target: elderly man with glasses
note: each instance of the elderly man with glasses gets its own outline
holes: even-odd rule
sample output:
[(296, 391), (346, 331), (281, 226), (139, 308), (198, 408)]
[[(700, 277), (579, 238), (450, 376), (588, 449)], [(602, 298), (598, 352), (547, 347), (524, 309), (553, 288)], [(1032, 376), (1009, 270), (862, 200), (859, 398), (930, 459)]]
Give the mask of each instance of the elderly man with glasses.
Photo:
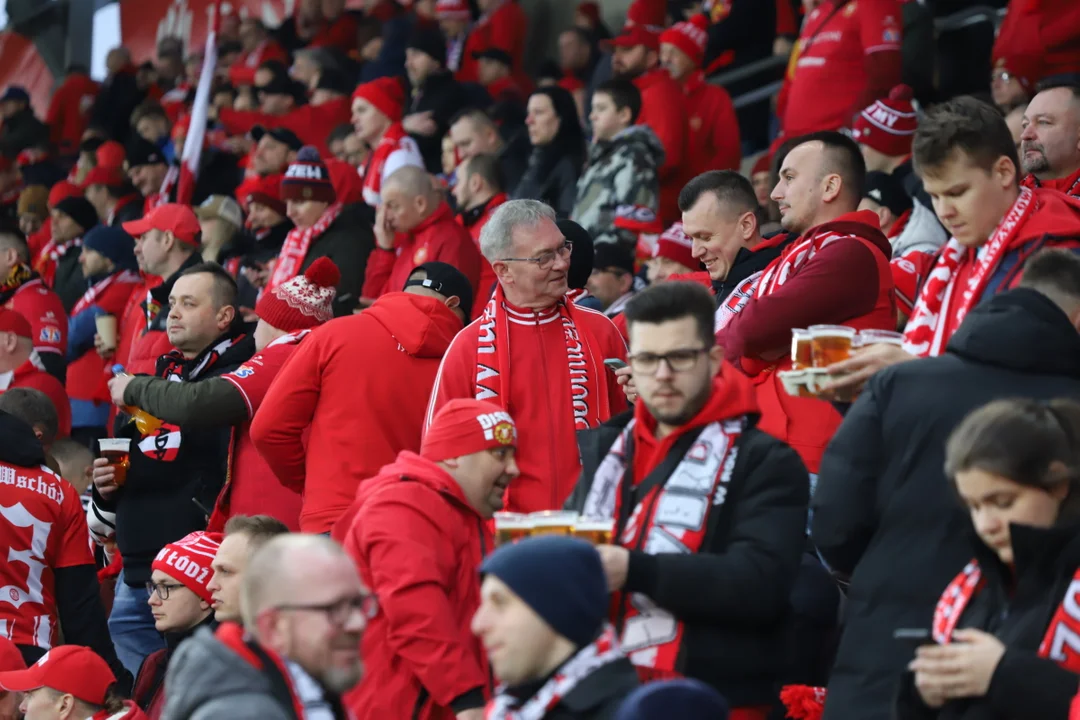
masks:
[(698, 283), (674, 281), (652, 286), (631, 299), (625, 309), (630, 341), (629, 363), (639, 396), (635, 410), (581, 435), (582, 475), (566, 507), (589, 517), (612, 519), (615, 523), (613, 543), (598, 546), (609, 589), (613, 592), (612, 618), (624, 649), (645, 679), (670, 677), (675, 672), (710, 684), (725, 696), (738, 720), (765, 720), (784, 666), (789, 598), (800, 565), (809, 495), (809, 475), (793, 449), (755, 427), (760, 415), (752, 380), (724, 361), (713, 332), (713, 297)]
[(492, 401), (515, 418), (522, 436), (536, 439), (523, 447), (517, 458), (520, 476), (508, 490), (505, 509), (519, 513), (559, 508), (573, 489), (580, 470), (576, 431), (594, 428), (626, 408), (625, 398), (605, 360), (622, 361), (626, 356), (625, 344), (617, 328), (604, 315), (569, 303), (566, 298), (571, 246), (557, 226), (553, 209), (535, 200), (513, 200), (498, 207), (480, 233), (480, 246), (499, 283), (482, 316), (457, 335), (444, 356), (428, 408), (427, 426), (443, 406), (457, 397)]

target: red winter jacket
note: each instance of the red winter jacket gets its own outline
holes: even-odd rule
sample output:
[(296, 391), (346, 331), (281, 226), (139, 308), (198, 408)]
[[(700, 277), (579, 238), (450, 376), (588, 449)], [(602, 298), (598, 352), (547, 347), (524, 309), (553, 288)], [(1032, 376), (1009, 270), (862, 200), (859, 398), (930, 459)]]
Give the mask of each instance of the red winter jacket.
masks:
[(1075, 172), (1064, 178), (1053, 180), (1047, 180), (1041, 181), (1032, 174), (1027, 174), (1022, 180), (1020, 184), (1025, 187), (1033, 188), (1047, 188), (1057, 190), (1075, 198), (1080, 198), (1080, 168), (1077, 168)]
[[(98, 405), (111, 402), (111, 396), (107, 385), (106, 362), (91, 345), (68, 366), (66, 383), (69, 397), (77, 400), (94, 401)], [(124, 311), (133, 293), (142, 286), (136, 282), (124, 282), (124, 275), (119, 271), (115, 280), (95, 299), (91, 306), (79, 312), (93, 312), (92, 307), (100, 308), (104, 313), (120, 317)], [(72, 321), (78, 316), (72, 315)], [(138, 279), (133, 274), (131, 279)]]
[(102, 710), (92, 716), (90, 720), (149, 720), (148, 718), (134, 702), (127, 699), (124, 703), (124, 709), (117, 713), (111, 713), (106, 710)]
[(682, 85), (685, 94), (689, 117), (688, 125), (689, 137), (689, 146), (686, 165), (693, 168), (686, 180), (709, 170), (738, 170), (741, 162), (741, 150), (740, 131), (732, 100), (726, 90), (719, 86), (705, 82), (704, 72), (696, 71), (689, 76)]
[[(304, 492), (300, 525), (303, 532), (327, 532), (353, 501), (360, 482), (374, 476), (402, 450), (419, 450), (425, 408), (443, 354), (462, 325), (460, 319), (437, 299), (405, 293), (388, 293), (360, 314), (336, 319), (310, 333), (281, 370), (252, 421), (250, 432), (254, 444), (283, 484)], [(305, 449), (302, 435), (310, 425), (310, 436)]]
[(1002, 58), (1021, 58), (1034, 64), (1036, 68), (1034, 81), (1051, 75), (1080, 72), (1080, 4), (1072, 0), (1011, 0), (995, 41), (992, 54), (993, 63)]
[(357, 498), (359, 510), (343, 545), (358, 566), (363, 581), (379, 599), (380, 613), (368, 623), (361, 646), (366, 670), (361, 684), (344, 699), (358, 720), (393, 718), (419, 718), (425, 720), (454, 720), (451, 702), (469, 693), (477, 708), (489, 697), (487, 658), (479, 640), (469, 628), (480, 601), (478, 566), (494, 544), (489, 525), (468, 502), (456, 480), (435, 463), (407, 450), (360, 487)]
[[(457, 219), (462, 225), (467, 228), (476, 245), (478, 252), (480, 252), (480, 233), (495, 210), (508, 199), (507, 193), (499, 193), (491, 198), (485, 205), (482, 214), (474, 218), (466, 219), (464, 215), (458, 214)], [(481, 254), (480, 261), (481, 266), (478, 287), (478, 293), (474, 296), (473, 305), (473, 319), (478, 318), (483, 312), (497, 282), (495, 274), (489, 262)]]
[(400, 291), (414, 268), (423, 263), (433, 261), (445, 262), (459, 269), (469, 279), (475, 298), (478, 289), (481, 265), (481, 256), (468, 231), (455, 221), (452, 209), (443, 201), (433, 213), (409, 233), (398, 233), (393, 251), (376, 248), (369, 257), (366, 269), (362, 295), (367, 298), (377, 298), (385, 293)]
[(503, 50), (510, 54), (514, 62), (514, 70), (519, 72), (522, 68), (523, 56), (528, 35), (529, 21), (528, 17), (520, 5), (514, 0), (503, 0), (489, 16), (480, 18), (470, 31), (466, 41), (462, 56), (471, 60), (473, 53), (495, 48)]
[(681, 218), (677, 200), (683, 184), (682, 168), (688, 157), (688, 121), (687, 100), (682, 89), (662, 67), (645, 72), (633, 80), (642, 95), (642, 108), (637, 123), (650, 126), (664, 147), (664, 164), (659, 168), (660, 202), (660, 214), (665, 227)]
[(267, 128), (283, 127), (289, 129), (306, 145), (312, 145), (318, 148), (322, 156), (326, 157), (331, 154), (327, 145), (327, 140), (331, 132), (340, 125), (350, 123), (351, 115), (351, 99), (347, 97), (337, 97), (318, 105), (308, 104), (300, 106), (281, 116), (268, 115), (257, 111), (237, 111), (230, 108), (222, 108), (219, 112), (219, 121), (229, 135), (245, 135), (257, 124)]
[(15, 370), (9, 384), (6, 388), (0, 388), (0, 393), (7, 389), (18, 387), (24, 387), (39, 390), (49, 397), (57, 411), (59, 432), (57, 437), (66, 437), (70, 435), (72, 423), (70, 401), (63, 385), (59, 380), (47, 372), (40, 365), (40, 361), (32, 356), (30, 360), (24, 363)]
[(84, 73), (70, 73), (56, 90), (50, 102), (46, 117), (46, 122), (50, 129), (50, 140), (56, 147), (60, 155), (76, 155), (88, 122), (91, 109), (99, 91), (99, 84)]
[(114, 362), (121, 364), (131, 374), (155, 374), (157, 359), (171, 350), (172, 346), (164, 330), (147, 330), (148, 320), (145, 306), (150, 290), (162, 284), (162, 278), (155, 276), (144, 276), (145, 280), (144, 284), (135, 288), (130, 295), (118, 332), (118, 346)]

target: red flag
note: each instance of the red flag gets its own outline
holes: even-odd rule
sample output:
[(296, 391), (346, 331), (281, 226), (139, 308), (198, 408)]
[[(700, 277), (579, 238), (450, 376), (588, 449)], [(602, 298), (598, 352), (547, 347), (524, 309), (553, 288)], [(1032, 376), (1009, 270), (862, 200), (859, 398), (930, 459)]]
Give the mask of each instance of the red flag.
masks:
[(177, 200), (178, 204), (190, 204), (193, 196), (205, 137), (210, 97), (217, 57), (216, 36), (219, 30), (220, 14), (219, 3), (214, 2), (212, 20), (207, 36), (203, 62), (190, 119), (190, 124), (184, 145), (180, 166)]

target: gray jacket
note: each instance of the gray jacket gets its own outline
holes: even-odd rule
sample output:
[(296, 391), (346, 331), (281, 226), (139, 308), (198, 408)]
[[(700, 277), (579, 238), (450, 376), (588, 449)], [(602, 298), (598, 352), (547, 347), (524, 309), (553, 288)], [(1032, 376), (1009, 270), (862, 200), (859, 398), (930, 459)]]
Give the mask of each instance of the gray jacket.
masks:
[(166, 700), (161, 720), (294, 720), (293, 709), (283, 707), (271, 694), (271, 684), (268, 677), (215, 638), (211, 631), (204, 629), (183, 643), (174, 654), (166, 674)]

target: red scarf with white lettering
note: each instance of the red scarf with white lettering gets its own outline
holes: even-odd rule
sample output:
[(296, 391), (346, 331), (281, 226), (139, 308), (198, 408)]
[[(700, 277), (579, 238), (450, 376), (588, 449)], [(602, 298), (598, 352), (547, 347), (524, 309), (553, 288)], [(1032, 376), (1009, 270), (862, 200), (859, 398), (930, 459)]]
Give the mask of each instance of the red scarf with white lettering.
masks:
[[(607, 417), (600, 414), (609, 406), (607, 382), (600, 382), (604, 369), (596, 357), (589, 339), (582, 337), (582, 331), (575, 323), (572, 304), (563, 299), (550, 308), (538, 311), (523, 311), (511, 308), (505, 300), (502, 287), (498, 284), (482, 315), (477, 352), (476, 383), (476, 399), (492, 401), (507, 410), (511, 401), (509, 331), (509, 323), (538, 326), (552, 322), (560, 322), (564, 330), (566, 345), (566, 358), (570, 379), (569, 391), (575, 431), (597, 427)], [(545, 388), (544, 392), (560, 392), (554, 388)], [(547, 358), (538, 358), (538, 362), (545, 362)]]
[[(1080, 596), (1080, 567), (1074, 574), (1064, 597), (1056, 609), (1038, 649), (1038, 656), (1052, 660), (1070, 672), (1080, 674), (1080, 654), (1067, 639), (1080, 637), (1080, 606), (1077, 601)], [(939, 600), (934, 612), (932, 630), (934, 640), (942, 645), (949, 642), (965, 609), (974, 595), (982, 589), (984, 583), (978, 561), (972, 560), (949, 585)]]
[(123, 270), (110, 274), (90, 287), (77, 302), (69, 315), (73, 317), (94, 304), (98, 297), (115, 282), (133, 284), (141, 283), (141, 278), (137, 271)]
[(1016, 200), (987, 242), (977, 250), (965, 247), (954, 238), (950, 238), (938, 255), (937, 260), (923, 284), (913, 311), (905, 328), (904, 349), (911, 354), (923, 357), (932, 357), (940, 355), (968, 312), (979, 302), (991, 278), (1009, 251), (1020, 241), (1020, 230), (1038, 208), (1039, 203), (1033, 191), (1022, 187)]
[(488, 705), (485, 711), (485, 720), (542, 720), (585, 678), (606, 665), (620, 660), (624, 655), (616, 639), (614, 629), (606, 625), (599, 638), (589, 645), (582, 648), (557, 670), (533, 696), (523, 701), (505, 692), (506, 687), (500, 687), (495, 697)]
[(276, 261), (273, 272), (264, 292), (268, 292), (299, 274), (303, 262), (315, 240), (321, 236), (333, 223), (341, 212), (343, 207), (341, 203), (336, 203), (329, 206), (313, 225), (307, 228), (294, 227), (288, 234)]
[[(694, 554), (700, 551), (711, 513), (720, 511), (726, 500), (738, 451), (737, 442), (746, 424), (746, 416), (712, 422), (706, 425), (667, 480), (648, 491), (634, 508), (617, 541), (620, 546), (650, 554)], [(616, 607), (625, 609), (621, 643), (642, 677), (647, 680), (677, 677), (676, 665), (685, 631), (685, 624), (643, 594), (616, 595)], [(636, 417), (623, 430), (599, 465), (583, 507), (582, 516), (619, 520), (622, 500), (622, 488), (632, 461), (628, 449), (636, 422)]]

